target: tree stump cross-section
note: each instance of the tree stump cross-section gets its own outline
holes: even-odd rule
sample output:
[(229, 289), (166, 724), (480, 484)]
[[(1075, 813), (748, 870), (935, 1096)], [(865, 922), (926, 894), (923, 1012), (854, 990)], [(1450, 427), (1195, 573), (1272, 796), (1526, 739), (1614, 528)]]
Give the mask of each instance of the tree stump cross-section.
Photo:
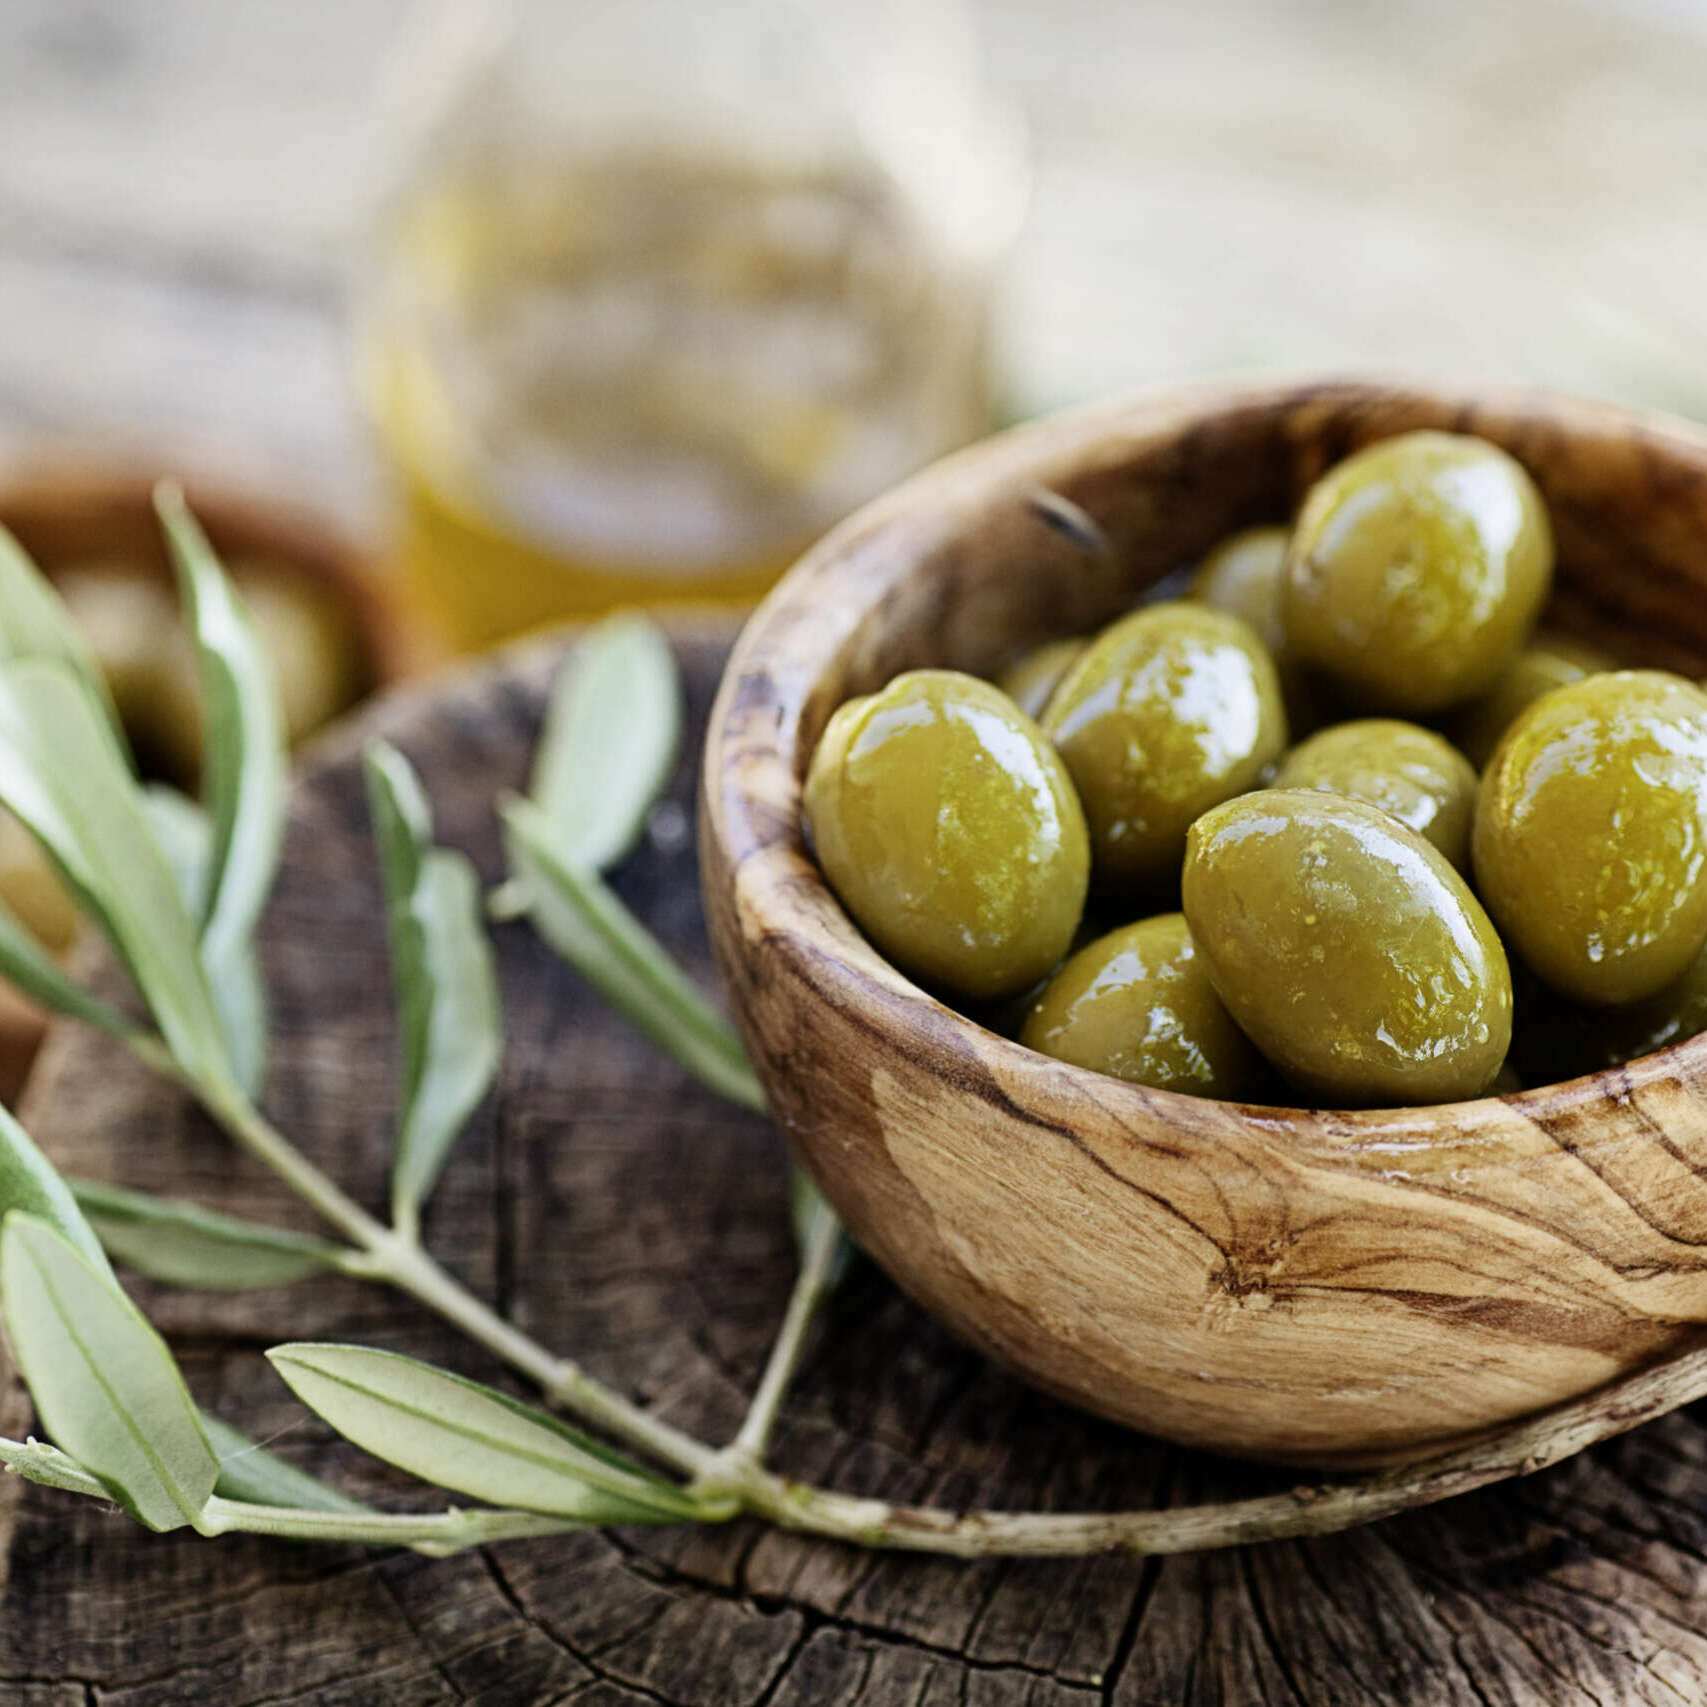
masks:
[[(1188, 1558), (954, 1562), (864, 1553), (739, 1522), (718, 1528), (601, 1531), (429, 1561), (410, 1554), (143, 1533), (114, 1509), (7, 1480), (0, 1487), (0, 1707), (356, 1707), (477, 1703), (492, 1707), (1174, 1707), (1683, 1707), (1707, 1699), (1707, 1428), (1688, 1410), (1535, 1477), (1343, 1536)], [(734, 1432), (774, 1331), (792, 1274), (783, 1147), (766, 1122), (723, 1105), (650, 1047), (519, 924), (496, 927), (509, 1041), (500, 1083), (457, 1149), (427, 1215), (427, 1238), (450, 1268), (539, 1337), (680, 1425), (720, 1441)], [(282, 877), (262, 935), (277, 1037), (267, 1105), (279, 1124), (364, 1202), (383, 1203), (396, 1060), (384, 929), (358, 761), (362, 739), (383, 732), (416, 761), (432, 797), (441, 839), (469, 850), (489, 882), (501, 874), (493, 799), (524, 781), (556, 648), (538, 644), (456, 678), (383, 701), (320, 746), (297, 785)], [(1274, 1477), (1125, 1434), (1030, 1392), (955, 1342), (864, 1265), (833, 1301), (778, 1432), (781, 1466), (848, 1490), (957, 1505), (1088, 1507), (1191, 1501), (1264, 1489)], [(259, 1294), (198, 1294), (135, 1284), (205, 1404), (308, 1468), (392, 1509), (433, 1505), (435, 1496), (332, 1437), (274, 1378), (260, 1353), (287, 1338), (341, 1339), (394, 1348), (508, 1385), (490, 1359), (407, 1301), (338, 1277)], [(63, 1168), (307, 1229), (313, 1221), (179, 1097), (87, 1032), (53, 1033), (23, 1110), (30, 1128)], [(683, 641), (690, 732), (666, 814), (614, 883), (709, 988), (690, 829), (697, 744), (723, 650), (704, 638)], [(31, 1427), (20, 1392), (0, 1397), (0, 1428)]]

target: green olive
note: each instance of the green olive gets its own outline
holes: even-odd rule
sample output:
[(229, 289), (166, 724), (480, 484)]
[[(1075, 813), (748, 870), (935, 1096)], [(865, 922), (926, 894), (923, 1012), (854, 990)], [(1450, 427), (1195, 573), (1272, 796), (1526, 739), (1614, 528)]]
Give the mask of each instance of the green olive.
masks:
[(1069, 638), (1046, 643), (1025, 654), (998, 677), (998, 684), (1030, 718), (1039, 718), (1067, 670), (1082, 652), (1088, 642), (1081, 638)]
[(1553, 689), (1617, 667), (1611, 658), (1590, 645), (1562, 636), (1541, 635), (1520, 652), (1489, 692), (1457, 711), (1445, 727), (1456, 745), (1479, 770), (1485, 767), (1503, 734), (1519, 714), (1543, 694)]
[(1411, 715), (1435, 713), (1487, 691), (1526, 641), (1550, 588), (1553, 562), (1552, 530), (1541, 496), (1523, 467), (1498, 447), (1476, 438), (1423, 430), (1380, 441), (1337, 465), (1311, 487), (1298, 516), (1289, 551), (1284, 608), (1288, 644), (1299, 659), (1324, 671), (1359, 706)]
[(1291, 1081), (1325, 1102), (1365, 1106), (1433, 1103), (1479, 1096), (1497, 1076), (1510, 1042), (1513, 992), (1506, 957), (1491, 922), (1465, 883), (1433, 845), (1368, 803), (1310, 790), (1268, 790), (1229, 802), (1204, 815), (1191, 829), (1183, 879), (1184, 911), (1212, 982), (1236, 1022)]
[(1144, 608), (1117, 621), (1095, 638), (1066, 675), (1046, 709), (1042, 724), (1066, 762), (1090, 825), (1094, 863), (1100, 880), (1116, 884), (1154, 885), (1176, 877), (1187, 831), (1194, 818), (1213, 805), (1259, 785), (1265, 771), (1286, 745), (1286, 719), (1275, 665), (1250, 624), (1222, 612), (1182, 601)]
[(1287, 643), (1282, 603), (1289, 530), (1279, 525), (1248, 528), (1223, 540), (1202, 561), (1191, 582), (1190, 596), (1205, 604), (1243, 618), (1251, 624), (1270, 651), (1280, 678), (1292, 738), (1320, 726), (1328, 717), (1319, 685), (1297, 659)]
[(1160, 1089), (1240, 1101), (1262, 1084), (1264, 1063), (1214, 992), (1183, 915), (1170, 912), (1110, 932), (1071, 956), (1034, 1001), (1019, 1040), (1039, 1052), (1118, 1078)]
[(805, 789), (805, 819), (824, 872), (845, 907), (879, 949), (905, 970), (973, 998), (992, 999), (1021, 991), (1050, 972), (1067, 951), (1082, 914), (1090, 857), (1084, 819), (1063, 764), (1035, 725), (994, 685), (956, 672), (924, 669), (899, 676), (876, 694), (848, 702), (833, 714), (814, 755)]
[(1461, 871), (1468, 865), (1470, 831), (1478, 792), (1478, 776), (1465, 757), (1437, 733), (1398, 720), (1370, 719), (1339, 724), (1310, 737), (1286, 754), (1273, 781), (1276, 787), (1316, 789), (1365, 801), (1382, 809), (1431, 842)]
[(1547, 693), (1528, 708), (1506, 733), (1485, 772), (1473, 832), (1473, 859), (1478, 888), (1508, 941), (1542, 980), (1567, 997), (1593, 1004), (1620, 1004), (1652, 995), (1683, 973), (1707, 942), (1707, 693), (1682, 678), (1656, 671), (1621, 671), (1592, 676)]
[(1203, 603), (1243, 618), (1254, 628), (1279, 665), (1287, 650), (1281, 598), (1290, 529), (1279, 525), (1248, 528), (1225, 538), (1205, 556), (1192, 578), (1191, 595)]

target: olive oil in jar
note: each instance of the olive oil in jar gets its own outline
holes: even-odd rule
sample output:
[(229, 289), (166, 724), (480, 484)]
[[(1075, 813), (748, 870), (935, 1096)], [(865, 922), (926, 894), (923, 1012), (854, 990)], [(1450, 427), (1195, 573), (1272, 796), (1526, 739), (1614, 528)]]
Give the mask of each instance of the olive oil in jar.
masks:
[(396, 193), (376, 231), (358, 334), (361, 384), (400, 498), (398, 550), (409, 583), (454, 644), (471, 649), (554, 620), (632, 603), (747, 605), (836, 520), (926, 462), (988, 429), (984, 281), (937, 250), (916, 207), (875, 163), (783, 162), (768, 155), (629, 144), (567, 154), (458, 155)]

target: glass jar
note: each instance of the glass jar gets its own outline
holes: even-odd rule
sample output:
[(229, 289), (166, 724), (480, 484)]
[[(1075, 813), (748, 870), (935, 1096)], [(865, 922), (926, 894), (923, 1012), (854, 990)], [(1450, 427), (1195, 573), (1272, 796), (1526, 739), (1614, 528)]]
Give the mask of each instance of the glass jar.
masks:
[(456, 646), (476, 647), (547, 622), (630, 603), (748, 604), (825, 528), (923, 463), (981, 434), (990, 424), (987, 316), (993, 273), (1021, 211), (1023, 175), (1016, 128), (983, 99), (969, 20), (954, 0), (635, 0), (625, 7), (460, 2), (439, 12), (398, 66), (391, 101), (392, 166), (364, 242), (355, 309), (359, 385), (399, 499), (397, 549), (407, 581)]

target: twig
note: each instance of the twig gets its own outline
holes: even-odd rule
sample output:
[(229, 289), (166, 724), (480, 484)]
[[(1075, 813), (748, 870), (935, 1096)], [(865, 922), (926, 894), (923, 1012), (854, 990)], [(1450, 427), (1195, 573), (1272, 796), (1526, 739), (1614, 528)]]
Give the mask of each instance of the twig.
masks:
[(736, 1437), (722, 1457), (724, 1464), (762, 1464), (782, 1401), (799, 1366), (810, 1324), (831, 1286), (845, 1236), (840, 1222), (833, 1214), (824, 1213), (813, 1220), (782, 1323), (750, 1406)]

